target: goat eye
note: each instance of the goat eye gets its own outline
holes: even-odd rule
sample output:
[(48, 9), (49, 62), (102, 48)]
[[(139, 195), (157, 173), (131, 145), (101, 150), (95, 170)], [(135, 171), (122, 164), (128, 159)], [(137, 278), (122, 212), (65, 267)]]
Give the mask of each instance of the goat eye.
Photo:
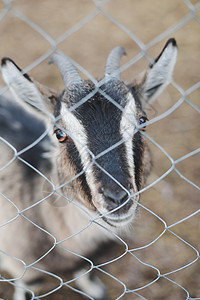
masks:
[[(142, 125), (148, 121), (148, 118), (146, 117), (140, 117), (139, 121), (139, 125)], [(146, 127), (147, 126), (144, 126), (140, 128), (140, 130), (145, 131)]]
[(55, 133), (57, 138), (60, 143), (63, 143), (67, 141), (68, 137), (66, 133), (62, 130), (61, 129), (57, 129), (53, 132)]

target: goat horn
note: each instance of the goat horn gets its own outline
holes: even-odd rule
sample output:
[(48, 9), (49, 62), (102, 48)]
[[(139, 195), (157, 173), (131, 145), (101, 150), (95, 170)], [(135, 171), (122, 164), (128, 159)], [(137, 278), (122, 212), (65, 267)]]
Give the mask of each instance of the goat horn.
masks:
[(51, 63), (55, 63), (59, 70), (63, 79), (65, 87), (66, 88), (73, 84), (80, 84), (82, 81), (80, 75), (68, 57), (63, 55), (58, 54), (54, 54), (50, 57), (49, 61), (50, 65)]
[(119, 73), (120, 65), (120, 59), (122, 55), (126, 55), (125, 49), (121, 46), (117, 46), (112, 50), (108, 56), (106, 63), (105, 72), (105, 77), (116, 78), (116, 79), (120, 79), (120, 71)]

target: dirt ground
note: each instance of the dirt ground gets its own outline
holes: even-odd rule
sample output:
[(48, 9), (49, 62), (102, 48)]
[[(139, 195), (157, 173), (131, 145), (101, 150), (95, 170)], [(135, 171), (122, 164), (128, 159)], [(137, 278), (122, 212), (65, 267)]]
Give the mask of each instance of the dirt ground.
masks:
[[(3, 0), (0, 4), (0, 57), (11, 57), (20, 67), (28, 69), (30, 74), (40, 82), (58, 90), (62, 90), (63, 84), (58, 72), (55, 68), (47, 64), (47, 60), (50, 49), (54, 49), (56, 40), (57, 48), (64, 52), (89, 72), (93, 76), (99, 78), (103, 76), (105, 61), (110, 50), (117, 45), (122, 45), (126, 50), (127, 56), (122, 59), (122, 66), (140, 53), (140, 48), (132, 37), (136, 37), (143, 44), (148, 46), (147, 53), (151, 58), (156, 58), (168, 38), (175, 37), (179, 48), (178, 60), (174, 74), (174, 82), (185, 92), (199, 81), (200, 71), (200, 8), (193, 13), (193, 18), (186, 3), (196, 5), (199, 1), (167, 0), (145, 0), (141, 1), (125, 0), (96, 1), (84, 0), (15, 0), (10, 4), (10, 9), (5, 15), (5, 6)], [(124, 238), (131, 251), (118, 260), (102, 268), (119, 280), (118, 281), (98, 270), (101, 280), (107, 285), (109, 300), (116, 299), (123, 293), (124, 287), (120, 282), (124, 283), (129, 291), (121, 299), (179, 300), (188, 299), (187, 290), (191, 298), (200, 299), (200, 264), (199, 260), (184, 269), (178, 270), (195, 260), (200, 249), (200, 220), (197, 214), (170, 228), (156, 241), (152, 243), (164, 230), (164, 224), (157, 216), (166, 222), (167, 226), (171, 225), (185, 218), (199, 209), (200, 198), (199, 191), (192, 183), (199, 185), (200, 172), (199, 153), (182, 160), (176, 164), (174, 169), (161, 181), (144, 191), (141, 196), (142, 207), (133, 228), (131, 237)], [(151, 124), (147, 129), (147, 134), (166, 151), (173, 160), (177, 160), (198, 148), (200, 139), (199, 122), (199, 99), (200, 86), (187, 95), (187, 99), (172, 112), (160, 120)], [(149, 119), (157, 117), (170, 109), (181, 97), (181, 93), (171, 84), (148, 111)], [(162, 151), (149, 141), (153, 157), (153, 168), (147, 186), (171, 168), (171, 161)], [(142, 58), (123, 72), (121, 77), (126, 81), (130, 81), (149, 64), (148, 59)], [(52, 294), (40, 299), (55, 300), (72, 299), (76, 300), (83, 299), (80, 295), (70, 290), (66, 287), (62, 287)], [(11, 300), (13, 290), (10, 284), (0, 282), (0, 298)], [(105, 262), (124, 253), (124, 246), (113, 248), (112, 257), (108, 256), (101, 258)], [(60, 284), (47, 278), (47, 291)], [(157, 268), (163, 274), (177, 271), (160, 278), (152, 284), (148, 284), (157, 278)], [(145, 298), (140, 298), (130, 291), (138, 288), (138, 294)], [(156, 44), (153, 40), (163, 34)], [(3, 82), (0, 78), (0, 85), (4, 86)], [(116, 26), (116, 19), (121, 26)], [(98, 12), (95, 3), (99, 4)], [(157, 215), (150, 213), (147, 208)], [(140, 263), (138, 259), (147, 264)], [(85, 79), (87, 74), (82, 74)], [(133, 250), (141, 247), (141, 250)], [(107, 15), (111, 16), (110, 20)]]

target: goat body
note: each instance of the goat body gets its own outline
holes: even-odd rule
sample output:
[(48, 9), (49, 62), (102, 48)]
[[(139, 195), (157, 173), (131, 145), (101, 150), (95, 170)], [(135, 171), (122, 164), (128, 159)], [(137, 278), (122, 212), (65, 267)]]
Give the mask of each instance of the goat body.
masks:
[[(18, 101), (2, 96), (0, 100), (0, 145), (1, 149), (0, 172), (1, 191), (0, 202), (0, 267), (9, 272), (16, 283), (21, 283), (25, 288), (30, 288), (34, 297), (34, 288), (31, 284), (46, 271), (54, 273), (67, 270), (74, 271), (103, 243), (116, 239), (116, 234), (126, 232), (134, 220), (139, 199), (139, 190), (143, 187), (150, 170), (151, 160), (149, 150), (143, 132), (147, 117), (143, 108), (159, 94), (170, 81), (176, 60), (177, 50), (175, 39), (170, 39), (155, 62), (130, 85), (126, 85), (120, 78), (119, 60), (124, 53), (123, 47), (115, 47), (108, 56), (104, 78), (96, 85), (90, 81), (83, 81), (68, 58), (59, 54), (54, 54), (49, 60), (57, 65), (62, 75), (65, 86), (63, 93), (59, 94), (43, 86), (22, 72), (10, 58), (2, 59), (2, 76)], [(95, 299), (104, 297), (104, 289), (96, 285), (92, 289), (82, 283), (81, 278), (75, 281), (82, 290)], [(22, 299), (22, 290), (16, 289), (14, 299)]]

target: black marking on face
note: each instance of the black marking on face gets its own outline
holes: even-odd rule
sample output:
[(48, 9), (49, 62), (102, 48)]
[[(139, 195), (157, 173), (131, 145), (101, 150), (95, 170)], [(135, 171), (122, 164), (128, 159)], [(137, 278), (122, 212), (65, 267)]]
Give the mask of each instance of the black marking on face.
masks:
[(143, 139), (141, 134), (139, 131), (134, 135), (133, 142), (133, 150), (134, 156), (135, 174), (135, 179), (136, 185), (138, 190), (140, 190), (141, 186), (141, 180), (143, 168), (142, 160), (143, 162), (144, 144)]
[[(95, 156), (105, 151), (123, 139), (120, 132), (120, 122), (122, 115), (122, 111), (99, 93), (96, 93), (92, 98), (78, 108), (75, 113), (76, 117), (79, 118), (85, 129), (88, 139), (88, 147)], [(129, 178), (128, 165), (126, 157), (126, 149), (124, 143), (107, 152), (95, 161), (117, 180), (123, 185), (124, 181), (123, 178)], [(110, 85), (106, 90), (106, 92), (112, 99), (124, 107), (127, 100), (127, 95), (124, 91), (124, 94), (119, 92), (120, 86), (113, 85), (113, 90)], [(94, 164), (93, 168), (96, 179), (102, 184), (110, 179), (98, 166)]]
[[(123, 111), (110, 101), (99, 92), (94, 95), (75, 109), (73, 111), (73, 106), (78, 104), (81, 100), (94, 90), (95, 86), (92, 82), (88, 81), (65, 91), (62, 96), (62, 102), (74, 115), (79, 121), (84, 128), (87, 138), (87, 146), (92, 153), (96, 156), (122, 140), (122, 136), (120, 130), (120, 120), (121, 122)], [(112, 176), (127, 189), (130, 178), (128, 161), (127, 158), (126, 147), (124, 142), (98, 158), (96, 162)], [(131, 91), (134, 98), (135, 98), (134, 91), (127, 87), (123, 82), (115, 80), (107, 83), (99, 88), (124, 109), (128, 100), (128, 95)], [(139, 148), (143, 145), (140, 133), (137, 133), (133, 139), (133, 144), (136, 179), (136, 184), (138, 188), (140, 186), (142, 167), (142, 155), (143, 149)], [(70, 160), (75, 168), (76, 173), (79, 173), (83, 171), (83, 167), (79, 153), (74, 143), (71, 143), (66, 146)], [(108, 175), (95, 164), (92, 167), (96, 181), (102, 185), (108, 181), (117, 185)], [(92, 199), (91, 192), (84, 173), (79, 178), (84, 191), (90, 200)], [(140, 101), (136, 94), (136, 107), (138, 111), (142, 111), (142, 109)], [(129, 205), (129, 204), (125, 205), (126, 209)]]
[(85, 173), (81, 173), (83, 172), (83, 167), (79, 153), (73, 141), (71, 139), (70, 143), (67, 143), (66, 146), (66, 150), (68, 154), (69, 159), (75, 170), (76, 174), (81, 174), (78, 178), (79, 181), (83, 190), (91, 204), (92, 204), (92, 198), (90, 189), (86, 179)]

